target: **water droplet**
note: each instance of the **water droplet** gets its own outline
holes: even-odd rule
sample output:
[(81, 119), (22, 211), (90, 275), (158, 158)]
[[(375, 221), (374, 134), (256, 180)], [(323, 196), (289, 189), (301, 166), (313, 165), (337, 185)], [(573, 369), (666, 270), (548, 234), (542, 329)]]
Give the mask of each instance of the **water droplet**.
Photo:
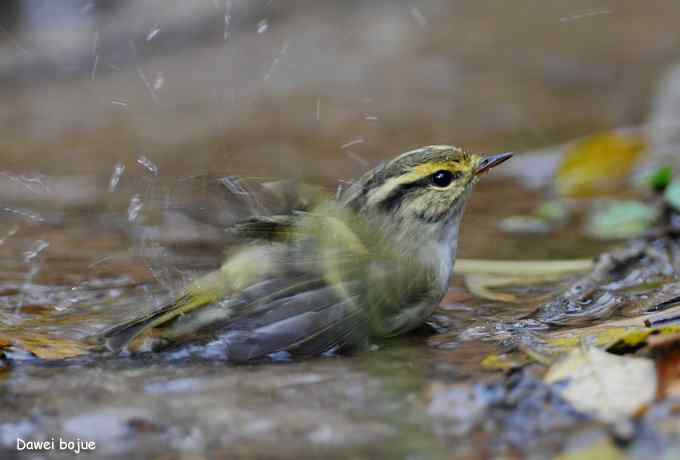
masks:
[(16, 226), (12, 228), (5, 235), (0, 238), (0, 245), (4, 244), (4, 242), (8, 239), (12, 237), (19, 231), (19, 228), (20, 227)]
[(156, 26), (150, 30), (146, 37), (146, 41), (149, 42), (155, 38), (156, 36), (160, 31), (160, 27), (158, 27)]
[(370, 163), (360, 155), (354, 152), (347, 150), (345, 153), (345, 155), (359, 164), (363, 167), (367, 167)]
[(152, 175), (157, 176), (159, 171), (159, 169), (157, 165), (145, 156), (143, 155), (138, 158), (137, 163), (142, 166), (149, 171)]
[(232, 4), (231, 0), (225, 0), (224, 5), (224, 27), (223, 38), (225, 41), (229, 39), (230, 34), (231, 12), (232, 8)]
[(423, 14), (417, 7), (413, 6), (410, 10), (411, 15), (418, 24), (421, 27), (425, 27), (427, 24), (427, 20)]
[(125, 165), (121, 163), (117, 163), (114, 168), (114, 171), (111, 177), (109, 185), (109, 191), (112, 192), (116, 189), (125, 170)]
[(38, 240), (33, 243), (30, 249), (24, 252), (24, 260), (28, 263), (32, 262), (35, 259), (49, 246), (48, 242), (44, 240)]
[(39, 215), (29, 210), (23, 209), (8, 208), (0, 208), (0, 213), (9, 213), (17, 215), (28, 219), (32, 221), (40, 223), (40, 222), (44, 222), (45, 219)]
[(162, 72), (157, 72), (154, 80), (153, 87), (154, 91), (158, 91), (163, 87), (165, 80), (164, 76)]
[(341, 149), (346, 149), (355, 145), (362, 144), (366, 141), (362, 138), (358, 138), (356, 139), (351, 141), (346, 143), (346, 144), (341, 145)]
[(143, 204), (138, 193), (131, 198), (128, 210), (128, 221), (133, 222), (138, 218), (139, 214), (142, 210)]
[(259, 21), (257, 25), (257, 33), (260, 35), (267, 31), (269, 27), (268, 21), (266, 19), (262, 19), (264, 20)]

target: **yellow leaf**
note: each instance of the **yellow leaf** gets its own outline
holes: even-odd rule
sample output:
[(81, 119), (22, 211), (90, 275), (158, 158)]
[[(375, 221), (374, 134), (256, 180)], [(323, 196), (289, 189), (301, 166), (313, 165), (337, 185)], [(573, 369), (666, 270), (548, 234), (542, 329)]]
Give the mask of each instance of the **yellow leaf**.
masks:
[(554, 460), (623, 460), (629, 457), (623, 451), (615, 446), (610, 439), (604, 439), (593, 443), (588, 446), (569, 452), (560, 455)]
[(515, 368), (520, 367), (519, 363), (514, 361), (505, 355), (500, 355), (492, 354), (484, 358), (481, 363), (482, 366), (489, 369), (506, 370)]
[(587, 328), (563, 331), (559, 331), (548, 338), (547, 343), (555, 347), (565, 349), (570, 349), (579, 346), (585, 342), (597, 347), (610, 349), (610, 347), (633, 348), (644, 345), (648, 337), (653, 334), (662, 335), (680, 333), (680, 325), (670, 325), (657, 328), (650, 328), (643, 325), (618, 325), (615, 321), (614, 323), (598, 325)]
[(555, 180), (556, 189), (561, 195), (569, 197), (584, 197), (598, 195), (612, 191), (626, 178), (630, 175), (636, 162), (645, 149), (645, 141), (638, 136), (626, 135), (610, 131), (591, 136), (574, 145), (567, 153), (558, 170)]
[(84, 343), (69, 339), (57, 338), (42, 334), (34, 333), (23, 333), (15, 337), (0, 337), (0, 343), (11, 343), (24, 349), (32, 353), (39, 358), (49, 360), (68, 358), (85, 354), (90, 351), (90, 347)]

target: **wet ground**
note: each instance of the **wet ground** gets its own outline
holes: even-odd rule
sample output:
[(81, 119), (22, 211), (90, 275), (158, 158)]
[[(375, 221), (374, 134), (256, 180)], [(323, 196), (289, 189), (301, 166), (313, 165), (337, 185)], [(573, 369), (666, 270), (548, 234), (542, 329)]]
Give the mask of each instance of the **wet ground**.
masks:
[[(429, 327), (370, 351), (299, 362), (272, 362), (237, 367), (221, 361), (219, 352), (201, 349), (189, 354), (169, 354), (137, 358), (75, 358), (40, 361), (26, 352), (33, 349), (49, 359), (78, 346), (78, 341), (142, 311), (154, 308), (194, 276), (219, 266), (222, 247), (218, 241), (191, 239), (185, 235), (199, 235), (193, 226), (178, 223), (170, 236), (139, 237), (140, 226), (120, 219), (118, 214), (75, 211), (27, 215), (17, 207), (2, 248), (3, 266), (0, 285), (2, 307), (0, 336), (25, 344), (5, 350), (12, 362), (2, 371), (3, 399), (2, 441), (6, 455), (13, 455), (15, 438), (41, 439), (53, 436), (96, 441), (98, 454), (118, 458), (159, 455), (169, 458), (212, 456), (223, 458), (294, 458), (298, 457), (365, 458), (448, 458), (453, 454), (469, 458), (513, 452), (542, 452), (551, 433), (531, 433), (536, 427), (530, 411), (517, 413), (506, 434), (497, 438), (471, 414), (452, 421), (446, 403), (431, 400), (439, 385), (461, 385), (458, 397), (463, 397), (481, 383), (499, 376), (481, 365), (487, 355), (505, 352), (507, 335), (532, 331), (538, 325), (516, 322), (535, 308), (539, 303), (505, 304), (473, 297), (458, 277), (432, 322), (437, 331)], [(530, 205), (534, 195), (507, 181), (490, 181), (480, 186), (468, 212), (463, 256), (544, 259), (586, 255), (604, 247), (563, 231), (544, 238), (538, 248), (532, 238), (509, 237), (498, 230), (498, 219)], [(511, 189), (516, 196), (510, 209), (493, 200), (501, 191)], [(56, 348), (56, 355), (40, 346), (43, 341)], [(556, 449), (562, 442), (552, 434), (551, 445)], [(491, 248), (487, 241), (498, 241), (502, 248)], [(501, 390), (488, 390), (490, 400)], [(447, 414), (442, 420), (435, 415), (439, 412)]]
[[(160, 305), (189, 280), (220, 265), (223, 244), (221, 232), (166, 211), (171, 208), (206, 209), (228, 222), (232, 217), (215, 211), (224, 203), (211, 192), (202, 176), (305, 177), (333, 188), (377, 161), (425, 143), (456, 143), (480, 151), (528, 150), (603, 128), (637, 123), (645, 119), (659, 76), (675, 61), (680, 40), (675, 30), (680, 9), (674, 2), (554, 2), (547, 5), (433, 1), (419, 2), (343, 2), (342, 6), (299, 0), (287, 9), (271, 2), (198, 2), (183, 11), (128, 1), (98, 17), (85, 5), (74, 5), (76, 27), (68, 40), (54, 41), (64, 23), (36, 18), (41, 33), (0, 28), (0, 121), (0, 345), (8, 359), (0, 361), (0, 458), (16, 457), (16, 439), (96, 441), (96, 455), (107, 458), (397, 458), (412, 459), (516, 457), (548, 458), (579, 441), (608, 435), (606, 428), (570, 410), (530, 369), (502, 379), (503, 373), (481, 365), (486, 356), (506, 352), (515, 338), (541, 336), (546, 326), (522, 319), (567, 281), (516, 290), (523, 302), (509, 303), (480, 299), (457, 277), (430, 327), (363, 353), (302, 361), (233, 366), (204, 350), (190, 356), (164, 355), (138, 358), (67, 358), (79, 350), (81, 340), (133, 315)], [(504, 234), (498, 228), (501, 218), (529, 212), (552, 191), (529, 189), (519, 179), (498, 176), (480, 184), (465, 216), (460, 257), (490, 259), (557, 259), (590, 257), (609, 247), (567, 227), (539, 237)], [(662, 431), (639, 435), (643, 447), (665, 445)], [(55, 455), (31, 452), (33, 459)]]

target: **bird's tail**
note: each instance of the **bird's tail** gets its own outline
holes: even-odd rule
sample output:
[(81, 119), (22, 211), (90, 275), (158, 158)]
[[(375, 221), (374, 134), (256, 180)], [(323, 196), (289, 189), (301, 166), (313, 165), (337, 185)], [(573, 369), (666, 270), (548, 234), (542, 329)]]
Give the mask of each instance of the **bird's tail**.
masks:
[(213, 296), (204, 295), (193, 293), (189, 291), (175, 301), (155, 311), (143, 316), (113, 327), (103, 332), (99, 337), (99, 343), (104, 346), (107, 350), (115, 352), (120, 351), (145, 332), (168, 323), (174, 319), (209, 303), (213, 301)]

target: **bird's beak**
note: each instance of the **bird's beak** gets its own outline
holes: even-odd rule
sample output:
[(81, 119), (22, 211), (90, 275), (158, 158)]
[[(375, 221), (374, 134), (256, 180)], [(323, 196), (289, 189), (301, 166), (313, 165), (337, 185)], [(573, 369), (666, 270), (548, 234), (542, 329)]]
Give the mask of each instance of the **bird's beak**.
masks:
[(482, 159), (478, 165), (475, 170), (475, 175), (480, 175), (508, 160), (513, 156), (512, 152), (505, 153), (489, 156)]

